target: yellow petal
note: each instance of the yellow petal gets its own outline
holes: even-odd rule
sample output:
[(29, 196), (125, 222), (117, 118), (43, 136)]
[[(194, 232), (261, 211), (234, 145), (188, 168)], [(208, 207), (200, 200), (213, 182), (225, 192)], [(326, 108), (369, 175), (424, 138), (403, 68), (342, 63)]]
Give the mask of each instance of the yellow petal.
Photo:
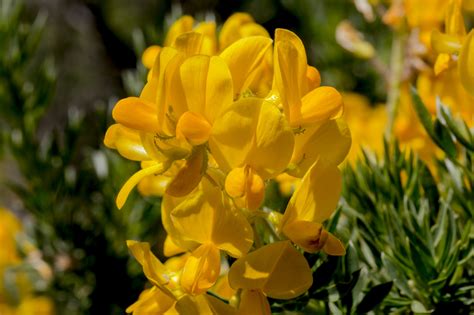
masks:
[(227, 176), (225, 182), (225, 189), (228, 194), (233, 198), (239, 198), (244, 196), (246, 192), (247, 180), (247, 172), (246, 167), (239, 167), (241, 168), (236, 168), (231, 171)]
[(131, 240), (127, 240), (127, 246), (132, 254), (138, 262), (142, 265), (144, 273), (149, 280), (157, 287), (161, 287), (169, 282), (169, 277), (166, 269), (164, 265), (157, 259), (155, 255), (151, 252), (149, 243), (143, 242), (139, 242)]
[(201, 178), (205, 171), (206, 163), (206, 157), (207, 153), (204, 148), (200, 148), (195, 150), (191, 156), (187, 159), (185, 164), (178, 172), (175, 177), (171, 180), (166, 190), (166, 193), (172, 196), (177, 197), (185, 196), (189, 194), (198, 185), (201, 180)]
[(294, 108), (300, 109), (301, 105), (301, 97), (308, 92), (307, 71), (307, 60), (304, 46), (298, 36), (292, 32), (284, 29), (277, 29), (275, 32), (274, 65), (275, 69), (274, 74), (273, 88), (279, 92), (285, 114), (288, 120), (291, 121), (291, 116), (290, 111)]
[(293, 155), (291, 159), (292, 166), (288, 172), (291, 176), (302, 177), (315, 161), (320, 158), (328, 161), (336, 165), (340, 164), (349, 152), (351, 145), (351, 137), (350, 132), (343, 119), (338, 119), (326, 122), (321, 125), (317, 125), (312, 127), (306, 127), (304, 131), (295, 135), (295, 143)]
[[(291, 43), (293, 46), (297, 51), (298, 57), (303, 63), (305, 67), (306, 67), (307, 60), (306, 57), (306, 52), (303, 43), (299, 37), (293, 32), (286, 29), (277, 28), (275, 31), (275, 41), (276, 43), (285, 41)], [(305, 93), (308, 91), (301, 90), (301, 93)], [(306, 68), (304, 69), (306, 72)], [(303, 76), (300, 77), (303, 78)]]
[(200, 53), (201, 51), (204, 35), (196, 32), (187, 32), (189, 33), (184, 33), (180, 35), (176, 38), (174, 43), (172, 46), (182, 53), (187, 57), (189, 57)]
[(176, 305), (176, 314), (197, 315), (205, 314), (220, 315), (236, 315), (236, 310), (228, 304), (225, 303), (216, 298), (205, 294), (200, 295), (196, 296), (185, 295), (179, 299)]
[(154, 104), (136, 97), (129, 97), (119, 101), (115, 106), (113, 110), (112, 115), (115, 121), (129, 128), (153, 133), (159, 131), (156, 109)]
[(474, 0), (464, 0), (462, 1), (463, 9), (466, 11), (470, 11), (470, 12), (474, 11)]
[(225, 188), (230, 197), (237, 198), (242, 198), (243, 201), (241, 207), (250, 209), (251, 210), (255, 210), (259, 208), (264, 199), (265, 185), (263, 180), (251, 167), (245, 166), (245, 167), (233, 169), (226, 177)]
[(320, 159), (307, 171), (301, 183), (292, 196), (289, 202), (281, 222), (281, 227), (284, 231), (285, 225), (296, 221), (306, 221), (322, 223), (329, 218), (335, 209), (338, 203), (342, 186), (342, 179), (339, 169), (334, 165)]
[(216, 33), (216, 24), (213, 22), (200, 22), (194, 29), (194, 31), (203, 34), (204, 36), (202, 44), (201, 51), (202, 54), (211, 56), (215, 54), (216, 54), (217, 50)]
[(235, 289), (260, 289), (269, 297), (281, 299), (291, 299), (300, 295), (307, 291), (312, 283), (312, 275), (311, 270), (304, 256), (300, 253), (291, 245), (289, 241), (281, 241), (260, 248), (241, 258), (234, 262), (229, 272), (229, 284)]
[(194, 295), (205, 293), (216, 282), (220, 272), (220, 254), (219, 249), (212, 244), (203, 244), (195, 250), (187, 260), (180, 279), (182, 288), (188, 293)]
[(119, 124), (114, 124), (108, 128), (106, 134), (104, 138), (104, 142), (105, 146), (112, 149), (116, 149), (122, 156), (128, 159), (136, 161), (146, 160), (150, 159), (143, 146), (140, 139), (139, 133), (133, 130), (127, 128)]
[(151, 69), (152, 75), (152, 77), (157, 78), (161, 81), (162, 81), (162, 77), (169, 62), (179, 54), (177, 50), (175, 48), (169, 47), (163, 47), (160, 51), (158, 55), (155, 59), (152, 70)]
[(228, 111), (219, 118), (214, 124), (209, 142), (212, 154), (221, 168), (225, 171), (247, 165), (251, 166), (264, 180), (275, 176), (287, 167), (293, 149), (294, 139), (293, 134), (284, 117), (275, 106), (268, 102), (257, 98), (248, 97), (235, 102)]
[(177, 120), (184, 112), (188, 110), (184, 90), (179, 73), (179, 70), (184, 60), (184, 54), (180, 53), (174, 56), (168, 63), (158, 79), (159, 81), (157, 88), (156, 102), (157, 106), (158, 120), (160, 123), (160, 130), (162, 135), (167, 135), (171, 137), (175, 136)]
[(229, 275), (225, 274), (221, 276), (217, 280), (216, 284), (209, 290), (215, 295), (216, 295), (221, 298), (227, 300), (229, 300), (235, 295), (236, 291), (230, 287), (228, 280), (228, 276)]
[(138, 183), (141, 180), (145, 177), (154, 174), (160, 174), (164, 172), (169, 166), (165, 163), (160, 163), (155, 165), (139, 171), (130, 177), (122, 187), (119, 192), (116, 199), (116, 204), (119, 209), (121, 209), (125, 203), (131, 191)]
[(241, 294), (239, 307), (238, 314), (241, 315), (271, 315), (271, 309), (268, 301), (266, 297), (261, 290), (243, 290)]
[[(212, 314), (221, 315), (235, 315), (237, 314), (237, 310), (230, 305), (221, 301), (221, 300), (210, 295), (205, 295), (202, 297), (205, 297), (210, 308), (212, 312)], [(198, 314), (204, 314), (202, 312)]]
[(303, 249), (307, 252), (314, 253), (322, 249), (327, 239), (327, 232), (323, 234), (323, 227), (321, 223), (315, 222), (297, 220), (283, 226), (283, 233), (294, 243)]
[(211, 57), (199, 55), (187, 59), (180, 68), (181, 79), (186, 97), (188, 110), (202, 115), (212, 124), (215, 118), (219, 116), (221, 112), (225, 111), (232, 103), (233, 94), (232, 89), (232, 78), (229, 70), (224, 60), (218, 56)]
[(254, 22), (253, 18), (247, 13), (235, 13), (227, 19), (223, 25), (219, 35), (219, 40), (220, 48), (224, 49), (241, 38), (240, 31), (241, 27), (246, 24)]
[(474, 30), (471, 30), (468, 35), (464, 42), (460, 53), (458, 65), (459, 68), (460, 78), (465, 90), (469, 93), (474, 96)]
[(261, 36), (253, 36), (240, 39), (225, 49), (220, 55), (226, 62), (232, 75), (233, 83), (233, 92), (237, 97), (247, 89), (253, 78), (252, 75), (261, 63), (268, 48), (271, 46), (272, 40), (269, 38)]
[(202, 243), (212, 243), (229, 254), (234, 257), (239, 257), (249, 251), (253, 241), (253, 233), (251, 228), (243, 214), (231, 206), (230, 201), (223, 194), (220, 188), (212, 185), (207, 179), (203, 178), (200, 186), (185, 198), (173, 202), (169, 196), (165, 195), (162, 209), (163, 213), (162, 218), (164, 227), (177, 243), (179, 246), (186, 247), (181, 245), (180, 240)]
[(434, 30), (431, 35), (431, 45), (435, 52), (439, 53), (452, 54), (456, 53), (460, 50), (461, 46), (460, 39), (456, 36), (442, 33), (438, 30)]
[(230, 203), (225, 203), (223, 208), (218, 211), (214, 219), (212, 241), (218, 248), (227, 252), (231, 256), (237, 258), (246, 254), (250, 249), (253, 243), (253, 231), (246, 218), (239, 209), (232, 208)]
[(332, 234), (328, 232), (328, 237), (325, 244), (323, 248), (323, 250), (326, 254), (336, 256), (341, 256), (345, 255), (346, 251), (344, 246), (338, 238), (337, 238)]
[(249, 172), (247, 181), (246, 194), (247, 208), (251, 210), (255, 210), (259, 208), (262, 203), (264, 198), (265, 186), (263, 179), (251, 168), (249, 168)]
[(164, 293), (155, 286), (150, 289), (145, 289), (140, 295), (138, 300), (127, 308), (126, 311), (128, 313), (133, 313), (134, 315), (147, 314), (162, 314), (169, 310), (176, 303), (176, 299), (173, 298)]
[(295, 108), (290, 109), (291, 113), (290, 125), (294, 127), (338, 118), (342, 115), (343, 106), (341, 94), (335, 89), (331, 87), (325, 86), (324, 87), (320, 87), (313, 90), (304, 96), (301, 101), (301, 109)]
[(201, 115), (193, 112), (187, 111), (179, 118), (176, 128), (176, 133), (178, 137), (183, 137), (189, 141), (192, 145), (196, 146), (207, 142), (211, 132), (211, 126), (209, 122)]
[(178, 36), (184, 33), (192, 31), (194, 22), (194, 19), (190, 16), (185, 15), (174, 22), (171, 26), (167, 33), (167, 34), (166, 38), (164, 42), (164, 46), (172, 46)]
[(265, 179), (271, 178), (282, 172), (287, 166), (290, 160), (293, 151), (294, 143), (294, 138), (293, 133), (285, 118), (278, 109), (271, 103), (264, 101), (261, 105), (257, 126), (255, 132), (255, 145), (245, 161)]
[(270, 38), (269, 34), (266, 29), (262, 26), (256, 23), (247, 23), (241, 27), (239, 31), (240, 33), (241, 38), (243, 38), (253, 36), (262, 36)]
[(152, 45), (145, 49), (145, 50), (142, 55), (142, 62), (144, 66), (148, 69), (152, 68), (156, 58), (158, 55), (161, 49), (161, 47), (157, 45)]
[(206, 100), (205, 115), (211, 124), (224, 112), (232, 105), (233, 95), (233, 79), (230, 70), (225, 61), (225, 60), (217, 56), (211, 57), (207, 76), (206, 95)]
[(168, 235), (167, 235), (164, 242), (163, 250), (163, 254), (167, 257), (169, 257), (177, 255), (186, 251), (186, 250), (180, 247), (173, 242), (172, 238)]
[[(150, 77), (141, 92), (139, 98), (143, 100), (147, 101), (151, 103), (155, 103), (156, 102), (158, 86), (158, 78), (156, 77), (150, 76)], [(148, 72), (152, 74), (152, 71)]]
[(218, 119), (213, 124), (211, 136), (209, 142), (211, 152), (219, 166), (226, 172), (238, 167), (243, 166), (249, 153), (252, 148), (262, 100), (254, 98), (245, 98), (236, 102)]
[(461, 9), (461, 1), (455, 0), (454, 1), (450, 1), (446, 9), (445, 18), (445, 32), (451, 35), (456, 35), (461, 37), (465, 36), (466, 32), (463, 15)]
[(449, 68), (449, 63), (451, 59), (450, 55), (448, 54), (443, 53), (438, 55), (435, 63), (434, 68), (435, 75), (438, 75)]
[[(174, 275), (176, 275), (176, 273), (181, 273), (181, 272), (185, 265), (188, 258), (191, 254), (190, 252), (187, 252), (182, 255), (172, 257), (166, 260), (164, 264), (168, 271), (169, 271)], [(174, 289), (177, 288), (176, 283), (170, 283), (170, 287)]]
[(326, 231), (322, 225), (318, 222), (300, 221), (295, 221), (284, 226), (283, 233), (293, 242), (307, 252), (312, 253), (322, 250), (329, 255), (341, 256), (345, 254), (345, 249), (342, 243), (332, 234)]
[(155, 196), (162, 197), (165, 192), (165, 190), (172, 178), (168, 176), (162, 175), (152, 175), (144, 178), (138, 183), (137, 188), (140, 194), (141, 195), (146, 197), (151, 196)]
[(311, 90), (315, 89), (320, 86), (321, 80), (320, 74), (318, 70), (314, 67), (310, 66), (308, 66), (306, 75), (308, 82), (308, 90), (312, 91)]

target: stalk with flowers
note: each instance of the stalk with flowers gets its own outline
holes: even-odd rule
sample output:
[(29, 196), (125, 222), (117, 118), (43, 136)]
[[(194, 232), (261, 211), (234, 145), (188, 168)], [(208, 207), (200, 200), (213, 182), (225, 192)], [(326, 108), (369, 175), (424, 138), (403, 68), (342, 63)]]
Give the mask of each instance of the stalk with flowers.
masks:
[[(139, 97), (122, 98), (115, 106), (112, 115), (117, 123), (109, 128), (104, 141), (107, 147), (115, 149), (124, 157), (141, 162), (142, 169), (130, 177), (117, 196), (117, 206), (121, 209), (133, 187), (162, 187), (162, 223), (168, 235), (162, 249), (165, 256), (173, 257), (163, 264), (153, 254), (148, 243), (128, 241), (128, 247), (143, 268), (145, 275), (153, 283), (127, 311), (139, 314), (143, 311), (193, 313), (247, 313), (251, 310), (263, 314), (271, 313), (267, 297), (278, 299), (293, 299), (307, 292), (313, 282), (311, 268), (302, 253), (324, 252), (329, 255), (344, 255), (346, 246), (323, 226), (337, 206), (342, 185), (338, 167), (348, 152), (351, 141), (348, 129), (341, 117), (343, 107), (341, 94), (332, 87), (320, 86), (320, 76), (317, 69), (308, 65), (304, 46), (296, 34), (284, 29), (276, 29), (274, 42), (265, 30), (247, 14), (237, 13), (226, 21), (216, 41), (215, 24), (205, 22), (195, 25), (191, 17), (182, 17), (171, 27), (163, 47), (153, 46), (144, 53), (144, 63), (150, 67), (146, 84)], [(266, 186), (284, 173), (294, 177), (295, 189), (283, 214), (264, 205)]]

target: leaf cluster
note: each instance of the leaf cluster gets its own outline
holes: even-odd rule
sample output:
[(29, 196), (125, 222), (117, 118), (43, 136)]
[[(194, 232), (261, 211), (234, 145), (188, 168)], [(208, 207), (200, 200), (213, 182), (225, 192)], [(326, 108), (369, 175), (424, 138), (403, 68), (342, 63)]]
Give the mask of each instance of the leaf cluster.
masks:
[[(3, 160), (9, 160), (15, 170), (9, 170), (4, 183), (8, 190), (14, 193), (21, 203), (15, 210), (28, 219), (27, 230), (46, 263), (53, 268), (53, 277), (46, 289), (46, 294), (54, 299), (58, 313), (78, 314), (86, 311), (109, 314), (123, 309), (133, 302), (132, 298), (143, 288), (144, 280), (137, 276), (139, 271), (134, 264), (128, 265), (129, 255), (124, 245), (126, 239), (135, 238), (148, 239), (161, 229), (153, 224), (143, 225), (139, 222), (159, 222), (159, 203), (141, 199), (133, 202), (133, 216), (118, 211), (114, 205), (115, 194), (128, 175), (136, 169), (136, 165), (102, 149), (101, 134), (110, 123), (107, 103), (100, 103), (92, 112), (85, 114), (81, 109), (69, 108), (61, 123), (57, 124), (52, 112), (57, 78), (53, 59), (41, 49), (41, 38), (47, 27), (47, 16), (41, 13), (31, 22), (25, 19), (22, 1), (0, 0), (0, 7), (0, 119), (0, 155)], [(115, 289), (113, 295), (109, 294), (108, 288), (113, 281)], [(33, 284), (37, 278), (30, 278)]]
[(438, 107), (438, 116), (433, 120), (416, 91), (412, 92), (415, 109), (427, 133), (445, 155), (428, 163), (421, 160), (411, 152), (401, 150), (397, 142), (390, 144), (385, 141), (385, 153), (383, 159), (377, 159), (365, 153), (364, 158), (355, 165), (346, 167), (343, 193), (344, 199), (343, 211), (347, 219), (347, 230), (370, 280), (374, 282), (393, 281), (394, 286), (379, 307), (385, 312), (402, 312), (449, 314), (465, 314), (472, 310), (473, 297), (472, 292), (474, 283), (472, 258), (474, 254), (473, 203), (473, 133), (462, 121), (455, 119), (447, 108), (439, 102)]

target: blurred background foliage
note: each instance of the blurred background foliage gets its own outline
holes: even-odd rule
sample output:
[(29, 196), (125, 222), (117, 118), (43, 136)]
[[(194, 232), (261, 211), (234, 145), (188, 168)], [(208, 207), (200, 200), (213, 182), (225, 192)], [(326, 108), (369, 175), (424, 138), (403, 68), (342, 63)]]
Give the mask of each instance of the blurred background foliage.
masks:
[[(114, 198), (121, 185), (138, 166), (105, 149), (101, 143), (106, 129), (111, 123), (111, 107), (119, 98), (139, 94), (147, 74), (141, 62), (141, 54), (147, 46), (163, 42), (167, 27), (182, 14), (191, 14), (199, 20), (213, 19), (219, 24), (234, 12), (247, 11), (272, 34), (277, 26), (293, 30), (301, 37), (307, 49), (309, 62), (320, 70), (323, 84), (364, 95), (370, 104), (384, 103), (387, 98), (387, 66), (390, 60), (394, 32), (377, 16), (369, 24), (351, 0), (240, 0), (138, 1), (112, 0), (0, 0), (0, 205), (11, 209), (22, 220), (28, 240), (41, 256), (33, 262), (27, 250), (18, 249), (27, 264), (36, 271), (32, 277), (34, 284), (40, 276), (43, 285), (32, 288), (35, 293), (51, 297), (58, 314), (119, 314), (134, 301), (146, 283), (136, 262), (131, 264), (125, 244), (125, 239), (138, 239), (161, 245), (163, 240), (159, 217), (160, 199), (139, 197), (135, 191), (123, 211), (116, 210)], [(348, 254), (342, 258), (307, 255), (314, 268), (314, 283), (309, 293), (291, 302), (271, 301), (274, 312), (295, 311), (312, 314), (357, 314), (370, 312), (429, 313), (445, 314), (453, 309), (464, 315), (473, 310), (473, 228), (474, 144), (472, 130), (455, 120), (446, 107), (432, 126), (424, 126), (433, 140), (447, 155), (429, 165), (410, 152), (401, 151), (396, 143), (386, 142), (383, 157), (376, 158), (367, 152), (362, 160), (345, 168), (344, 198), (339, 209), (328, 225), (330, 230), (337, 230), (348, 243)], [(377, 50), (376, 58), (359, 58), (341, 47), (336, 38), (336, 28), (342, 20), (349, 20)], [(275, 189), (272, 202), (282, 209), (288, 200)], [(417, 114), (429, 121), (425, 107), (414, 93)], [(20, 300), (0, 295), (0, 303), (18, 304)], [(38, 267), (38, 259), (51, 269), (49, 273)], [(373, 136), (384, 137), (381, 132)]]

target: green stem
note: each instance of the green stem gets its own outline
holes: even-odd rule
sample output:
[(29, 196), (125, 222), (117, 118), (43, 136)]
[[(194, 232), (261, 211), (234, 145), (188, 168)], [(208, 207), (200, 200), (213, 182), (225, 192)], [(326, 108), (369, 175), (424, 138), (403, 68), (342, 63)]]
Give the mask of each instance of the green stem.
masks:
[(400, 86), (401, 84), (404, 66), (404, 54), (406, 39), (406, 34), (405, 29), (403, 26), (394, 33), (394, 37), (392, 43), (390, 65), (390, 70), (388, 84), (387, 109), (388, 113), (388, 120), (386, 132), (386, 136), (390, 139), (393, 138), (393, 134), (394, 124), (397, 113), (400, 96)]

